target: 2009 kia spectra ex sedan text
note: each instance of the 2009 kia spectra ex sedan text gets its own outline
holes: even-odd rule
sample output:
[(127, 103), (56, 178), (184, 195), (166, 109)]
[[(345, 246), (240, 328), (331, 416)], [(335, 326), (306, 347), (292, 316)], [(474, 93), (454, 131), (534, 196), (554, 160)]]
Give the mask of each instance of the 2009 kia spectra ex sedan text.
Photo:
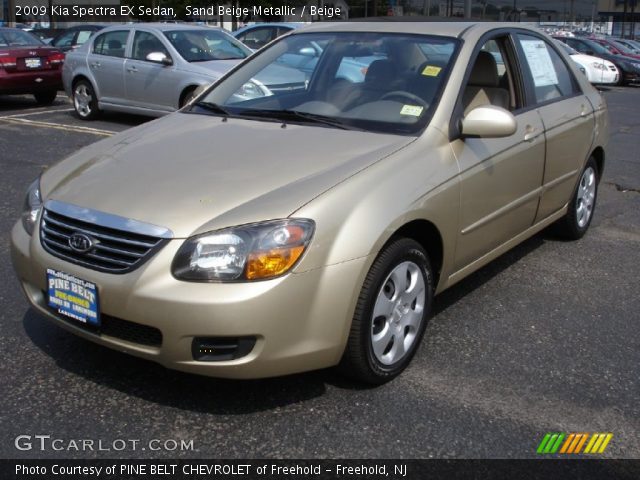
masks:
[[(35, 308), (80, 337), (181, 370), (213, 376), (243, 378), (266, 377), (334, 366), (363, 381), (380, 384), (399, 374), (409, 363), (421, 340), (434, 296), (531, 235), (552, 224), (565, 237), (578, 239), (586, 232), (593, 216), (599, 179), (604, 168), (608, 123), (605, 101), (552, 40), (534, 30), (502, 24), (429, 23), (315, 24), (281, 38), (245, 61), (181, 111), (90, 146), (44, 172), (28, 191), (23, 215), (12, 231), (12, 259), (26, 295)], [(272, 64), (307, 55), (320, 55), (306, 83), (259, 96), (246, 95), (244, 86)], [(365, 62), (363, 81), (353, 82), (339, 76), (343, 62)]]

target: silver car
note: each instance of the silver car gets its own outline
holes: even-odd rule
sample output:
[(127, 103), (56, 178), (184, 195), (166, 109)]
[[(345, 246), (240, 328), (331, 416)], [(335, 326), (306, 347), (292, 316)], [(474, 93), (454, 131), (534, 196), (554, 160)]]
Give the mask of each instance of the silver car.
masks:
[(63, 82), (66, 93), (72, 98), (75, 110), (81, 119), (90, 120), (96, 118), (102, 109), (154, 116), (159, 116), (174, 111), (189, 102), (198, 87), (211, 84), (242, 60), (251, 54), (251, 50), (221, 29), (188, 25), (168, 24), (141, 24), (137, 25), (117, 25), (106, 28), (77, 50), (67, 54), (63, 70)]

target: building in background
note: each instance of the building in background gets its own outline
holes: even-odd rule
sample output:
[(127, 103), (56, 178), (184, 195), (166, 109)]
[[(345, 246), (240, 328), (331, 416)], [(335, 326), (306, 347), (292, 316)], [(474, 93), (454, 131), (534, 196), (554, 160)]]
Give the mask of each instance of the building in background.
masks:
[(640, 1), (636, 0), (598, 0), (598, 9), (599, 15), (606, 17), (609, 22), (613, 24), (612, 33), (615, 36), (622, 36), (628, 38), (640, 38)]

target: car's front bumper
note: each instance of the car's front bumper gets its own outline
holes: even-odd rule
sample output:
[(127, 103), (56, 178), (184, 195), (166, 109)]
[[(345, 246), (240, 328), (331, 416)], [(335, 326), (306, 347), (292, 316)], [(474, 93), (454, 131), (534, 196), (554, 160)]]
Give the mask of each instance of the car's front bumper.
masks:
[[(133, 272), (121, 275), (97, 272), (62, 260), (46, 252), (40, 244), (38, 227), (31, 238), (19, 222), (12, 229), (11, 242), (12, 261), (25, 294), (33, 306), (63, 328), (92, 341), (130, 354), (155, 361), (169, 368), (205, 375), (234, 378), (256, 378), (282, 375), (332, 366), (339, 362), (345, 345), (356, 301), (367, 265), (367, 257), (301, 273), (293, 273), (274, 280), (246, 283), (195, 283), (176, 280), (170, 273), (171, 261), (183, 240), (172, 240), (150, 260)], [(46, 292), (46, 268), (62, 271), (97, 284), (101, 314), (145, 326), (156, 327), (162, 334), (161, 345), (146, 345), (98, 331), (88, 331), (82, 324), (62, 318), (47, 307)], [(232, 360), (206, 362), (193, 360), (192, 347), (193, 337), (254, 337), (257, 343), (248, 355)]]

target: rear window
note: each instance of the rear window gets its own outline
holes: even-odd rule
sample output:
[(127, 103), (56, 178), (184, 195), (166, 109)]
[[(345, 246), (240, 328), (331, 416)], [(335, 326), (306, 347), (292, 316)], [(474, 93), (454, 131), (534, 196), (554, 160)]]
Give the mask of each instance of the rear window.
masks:
[(20, 30), (6, 29), (0, 29), (0, 47), (8, 47), (31, 46), (38, 46), (43, 45), (43, 42), (33, 35)]

